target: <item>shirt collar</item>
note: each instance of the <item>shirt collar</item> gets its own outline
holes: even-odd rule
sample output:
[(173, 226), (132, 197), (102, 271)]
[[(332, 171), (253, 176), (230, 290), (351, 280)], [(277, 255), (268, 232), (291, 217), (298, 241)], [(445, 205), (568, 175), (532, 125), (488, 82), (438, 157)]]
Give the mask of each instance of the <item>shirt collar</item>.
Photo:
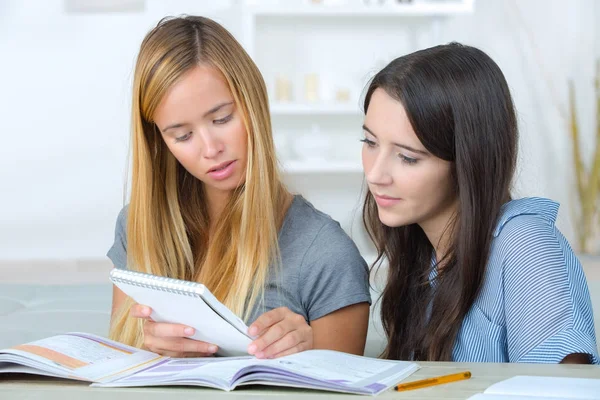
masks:
[(559, 204), (549, 199), (536, 197), (530, 197), (510, 201), (504, 204), (501, 209), (500, 216), (493, 234), (494, 238), (498, 236), (507, 222), (513, 218), (522, 215), (536, 215), (541, 217), (546, 220), (549, 224), (554, 225), (557, 217)]

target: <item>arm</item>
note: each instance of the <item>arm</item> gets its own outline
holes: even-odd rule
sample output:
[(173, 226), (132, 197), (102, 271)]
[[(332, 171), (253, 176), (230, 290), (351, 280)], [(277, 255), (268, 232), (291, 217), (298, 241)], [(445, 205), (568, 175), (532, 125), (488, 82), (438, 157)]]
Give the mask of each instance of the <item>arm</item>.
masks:
[(573, 353), (568, 355), (560, 362), (563, 364), (589, 364), (591, 363), (589, 354), (575, 353)]
[(343, 308), (311, 322), (311, 326), (313, 331), (313, 343), (315, 349), (326, 349), (335, 350), (358, 355), (363, 355), (366, 341), (369, 315), (369, 303), (359, 303)]
[(311, 349), (323, 349), (340, 351), (363, 356), (368, 326), (369, 308), (369, 303), (360, 303), (348, 306), (333, 312), (308, 324), (301, 315), (295, 313), (284, 307), (272, 310), (260, 316), (249, 328), (249, 335), (259, 337), (248, 347), (248, 352), (259, 358), (275, 358)]
[(321, 228), (304, 256), (298, 280), (300, 284), (298, 291), (299, 300), (306, 311), (308, 323), (302, 315), (295, 314), (286, 308), (275, 309), (260, 316), (249, 328), (249, 335), (258, 337), (249, 347), (249, 354), (255, 354), (258, 358), (277, 357), (309, 349), (328, 349), (363, 355), (368, 325), (370, 299), (367, 266), (354, 244), (337, 223), (329, 222)]
[(581, 363), (598, 362), (597, 346), (595, 341), (591, 302), (584, 273), (580, 264), (567, 242), (554, 225), (534, 216), (523, 216), (503, 229), (510, 229), (505, 237), (507, 252), (504, 262), (504, 312), (506, 320), (508, 353), (510, 362), (528, 362)]

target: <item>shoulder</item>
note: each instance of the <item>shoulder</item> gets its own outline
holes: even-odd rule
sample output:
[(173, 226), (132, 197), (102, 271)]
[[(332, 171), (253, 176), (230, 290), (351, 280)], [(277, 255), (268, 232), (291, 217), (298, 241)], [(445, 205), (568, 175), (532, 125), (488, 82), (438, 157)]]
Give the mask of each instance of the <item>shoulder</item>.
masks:
[(314, 320), (349, 305), (371, 301), (369, 289), (369, 276), (368, 267), (355, 244), (342, 228), (339, 223), (301, 197), (297, 196), (290, 211), (280, 239), (280, 249), (285, 271), (293, 271), (297, 274), (296, 283), (297, 292), (309, 320)]
[(494, 234), (494, 241), (490, 255), (490, 268), (502, 268), (505, 279), (513, 281), (535, 276), (541, 283), (544, 279), (565, 279), (571, 270), (579, 270), (579, 263), (568, 242), (555, 225), (558, 212), (559, 204), (551, 200), (543, 198), (524, 198), (517, 200), (513, 200), (505, 204), (497, 224)]
[(333, 259), (352, 260), (363, 260), (355, 244), (342, 228), (338, 222), (325, 213), (317, 209), (309, 202), (301, 196), (296, 196), (289, 210), (280, 234), (280, 245), (282, 253), (287, 252), (293, 252), (302, 258), (303, 263), (313, 263), (317, 261), (328, 263)]
[[(295, 246), (308, 248), (315, 246), (323, 246), (332, 244), (337, 242), (350, 240), (337, 221), (327, 214), (317, 209), (308, 201), (301, 196), (296, 195), (289, 209), (281, 230), (280, 241), (284, 243), (293, 242)], [(321, 242), (324, 240), (328, 241), (327, 243)]]
[(506, 256), (524, 256), (523, 252), (542, 247), (561, 247), (560, 234), (555, 224), (559, 208), (559, 204), (549, 199), (541, 198), (523, 198), (508, 202), (503, 206), (493, 234), (496, 244), (495, 248), (500, 251)]
[(558, 214), (559, 204), (549, 199), (537, 197), (531, 197), (512, 200), (504, 204), (501, 210), (494, 232), (494, 236), (498, 237), (504, 234), (515, 231), (515, 229), (523, 229), (529, 227), (548, 227), (553, 228)]
[(286, 222), (292, 221), (297, 224), (300, 220), (305, 225), (314, 227), (316, 226), (320, 227), (327, 223), (334, 221), (329, 215), (315, 208), (313, 204), (300, 195), (295, 195), (291, 205), (290, 206), (286, 218)]
[(119, 212), (115, 226), (115, 233), (114, 237), (115, 239), (113, 244), (107, 253), (107, 255), (112, 261), (116, 268), (127, 269), (127, 230), (126, 226), (127, 224), (128, 206), (124, 206)]
[(118, 221), (126, 223), (128, 214), (129, 204), (127, 204), (121, 209), (117, 217)]
[(122, 228), (120, 229), (125, 229), (127, 225), (128, 214), (129, 204), (126, 204), (120, 211), (117, 216), (117, 220), (116, 225), (117, 229)]

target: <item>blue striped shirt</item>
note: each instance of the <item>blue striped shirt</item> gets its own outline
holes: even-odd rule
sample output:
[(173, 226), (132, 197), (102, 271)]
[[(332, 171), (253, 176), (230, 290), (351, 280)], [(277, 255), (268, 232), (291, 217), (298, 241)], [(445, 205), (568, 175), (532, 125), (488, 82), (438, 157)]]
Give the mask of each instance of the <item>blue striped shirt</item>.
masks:
[(496, 228), (480, 293), (465, 318), (457, 335), (453, 351), (453, 360), (459, 362), (498, 362), (557, 363), (570, 353), (585, 353), (591, 355), (591, 360), (595, 365), (600, 363), (595, 335), (593, 315), (590, 296), (582, 267), (565, 238), (555, 226), (559, 205), (551, 200), (540, 198), (524, 198), (506, 203), (503, 207)]

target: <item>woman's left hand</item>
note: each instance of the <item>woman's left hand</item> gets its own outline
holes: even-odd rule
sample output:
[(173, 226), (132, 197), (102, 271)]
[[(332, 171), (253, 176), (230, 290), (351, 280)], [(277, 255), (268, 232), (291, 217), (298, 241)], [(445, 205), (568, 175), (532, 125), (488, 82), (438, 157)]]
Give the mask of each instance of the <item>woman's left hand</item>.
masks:
[(291, 354), (311, 349), (313, 348), (313, 334), (311, 326), (307, 323), (303, 316), (298, 314), (294, 313), (286, 307), (281, 307), (262, 314), (249, 328), (248, 333), (249, 335), (257, 338), (248, 346), (248, 353), (254, 355), (259, 359), (280, 357)]

